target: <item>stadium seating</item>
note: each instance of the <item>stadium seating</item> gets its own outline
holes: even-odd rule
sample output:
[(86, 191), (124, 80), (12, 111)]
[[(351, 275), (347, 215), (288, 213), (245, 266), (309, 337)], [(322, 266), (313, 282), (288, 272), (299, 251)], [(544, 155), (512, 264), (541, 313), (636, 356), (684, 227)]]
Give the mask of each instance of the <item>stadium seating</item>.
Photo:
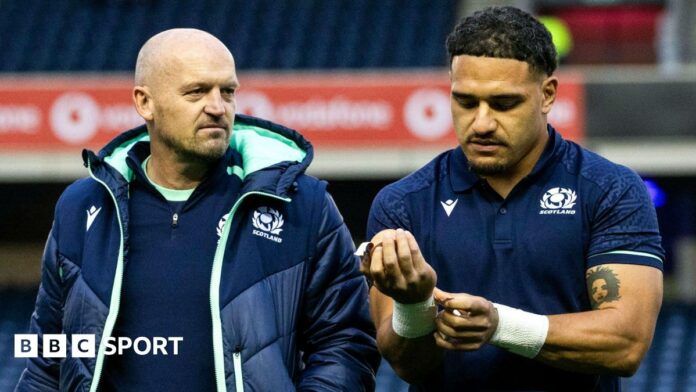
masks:
[(369, 0), (340, 0), (328, 2), (317, 0), (258, 0), (251, 2), (236, 0), (220, 2), (215, 0), (102, 0), (98, 1), (76, 0), (61, 0), (46, 2), (40, 0), (0, 1), (0, 51), (3, 55), (0, 72), (24, 72), (123, 71), (133, 69), (138, 49), (146, 39), (158, 31), (175, 27), (194, 27), (206, 30), (221, 38), (235, 54), (239, 69), (328, 69), (442, 66), (446, 64), (444, 41), (456, 18), (456, 0), (402, 2), (397, 0), (373, 1)]
[(696, 305), (665, 305), (661, 311), (653, 343), (639, 370), (635, 375), (624, 382), (625, 390), (629, 392), (664, 392), (673, 391), (696, 392)]
[(25, 366), (25, 359), (14, 359), (14, 335), (20, 333), (27, 333), (29, 322), (36, 294), (34, 290), (5, 290), (0, 290), (0, 392), (12, 391), (18, 380), (22, 370)]

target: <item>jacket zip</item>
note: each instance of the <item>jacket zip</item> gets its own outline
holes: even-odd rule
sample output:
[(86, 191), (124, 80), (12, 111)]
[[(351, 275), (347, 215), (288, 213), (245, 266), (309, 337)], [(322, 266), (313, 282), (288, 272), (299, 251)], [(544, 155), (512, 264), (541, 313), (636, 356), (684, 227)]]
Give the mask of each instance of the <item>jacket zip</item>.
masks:
[[(222, 326), (220, 311), (220, 305), (219, 290), (221, 279), (221, 273), (225, 250), (229, 235), (232, 220), (236, 211), (244, 199), (251, 195), (260, 195), (287, 202), (291, 202), (291, 198), (284, 198), (268, 193), (255, 191), (245, 193), (239, 197), (229, 212), (229, 216), (223, 228), (222, 234), (217, 246), (214, 259), (211, 277), (210, 294), (210, 301), (212, 318), (213, 334), (213, 346), (215, 377), (218, 392), (227, 392), (225, 377)], [(237, 347), (233, 355), (235, 378), (235, 389), (239, 392), (243, 392), (243, 381), (241, 363), (241, 348)]]
[(233, 358), (235, 378), (235, 384), (236, 392), (244, 392), (243, 376), (241, 364), (242, 364), (241, 357), (241, 348), (238, 346), (233, 354)]
[(96, 362), (91, 385), (89, 392), (96, 392), (100, 381), (101, 373), (103, 369), (106, 345), (106, 340), (111, 336), (117, 317), (120, 305), (122, 283), (123, 273), (124, 233), (120, 210), (115, 196), (108, 185), (94, 175), (91, 166), (91, 161), (87, 158), (87, 168), (91, 177), (106, 188), (114, 203), (119, 227), (120, 240), (118, 256), (111, 297), (109, 307), (109, 312), (105, 324), (97, 355)]
[[(250, 195), (260, 195), (283, 201), (290, 202), (291, 198), (284, 198), (264, 192), (253, 191), (241, 195), (231, 209), (230, 216), (225, 225), (215, 253), (211, 277), (210, 296), (213, 330), (213, 343), (215, 378), (218, 392), (227, 392), (224, 374), (224, 357), (219, 298), (219, 288), (221, 279), (222, 261), (224, 260), (225, 246), (227, 242), (232, 219), (242, 201)], [(120, 240), (118, 257), (108, 314), (98, 351), (90, 392), (96, 392), (104, 365), (105, 349), (105, 342), (111, 335), (117, 318), (120, 305), (123, 269), (124, 234), (120, 210), (115, 196), (107, 184), (95, 176), (92, 170), (90, 161), (88, 159), (88, 170), (92, 178), (105, 187), (115, 205), (119, 227)], [(235, 376), (235, 387), (238, 392), (243, 392), (243, 378), (241, 364), (241, 348), (238, 347), (233, 356)]]

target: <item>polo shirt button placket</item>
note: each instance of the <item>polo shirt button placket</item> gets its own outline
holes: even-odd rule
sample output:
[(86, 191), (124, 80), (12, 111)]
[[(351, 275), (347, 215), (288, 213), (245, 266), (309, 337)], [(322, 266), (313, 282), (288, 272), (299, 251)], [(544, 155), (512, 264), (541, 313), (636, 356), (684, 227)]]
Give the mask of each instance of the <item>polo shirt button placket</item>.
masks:
[(499, 212), (501, 215), (505, 215), (508, 212), (506, 208), (505, 207), (501, 207), (499, 210)]

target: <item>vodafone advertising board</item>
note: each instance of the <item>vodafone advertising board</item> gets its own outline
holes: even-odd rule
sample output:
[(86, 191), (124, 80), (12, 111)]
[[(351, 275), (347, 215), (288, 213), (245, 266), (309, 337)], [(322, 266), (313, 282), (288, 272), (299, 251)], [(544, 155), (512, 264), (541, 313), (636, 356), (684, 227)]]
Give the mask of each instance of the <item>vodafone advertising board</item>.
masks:
[[(342, 148), (451, 146), (456, 144), (450, 112), (449, 84), (447, 72), (438, 72), (366, 74), (360, 73), (292, 74), (273, 75), (240, 73), (241, 87), (237, 96), (237, 112), (258, 116), (298, 130), (315, 145)], [(132, 80), (128, 78), (57, 78), (42, 78), (0, 79), (0, 151), (15, 150), (55, 151), (88, 148), (97, 149), (121, 132), (143, 123), (134, 109), (131, 98)], [(583, 140), (585, 107), (582, 82), (577, 76), (561, 74), (559, 94), (549, 120), (565, 137), (578, 141)]]

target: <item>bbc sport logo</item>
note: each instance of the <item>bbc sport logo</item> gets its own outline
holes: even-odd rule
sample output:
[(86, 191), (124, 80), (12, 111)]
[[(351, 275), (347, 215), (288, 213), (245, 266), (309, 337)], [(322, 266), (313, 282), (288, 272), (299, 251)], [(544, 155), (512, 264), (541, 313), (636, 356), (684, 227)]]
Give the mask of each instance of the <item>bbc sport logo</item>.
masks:
[[(134, 339), (127, 337), (110, 337), (105, 340), (104, 355), (122, 355), (127, 350), (131, 350), (138, 355), (172, 355), (176, 356), (179, 352), (179, 343), (183, 341), (183, 337), (138, 337)], [(61, 334), (44, 334), (42, 340), (42, 349), (41, 358), (66, 358), (68, 349), (68, 336)], [(35, 358), (39, 356), (39, 336), (35, 334), (14, 334), (14, 358)], [(71, 357), (76, 358), (94, 358), (96, 353), (96, 337), (92, 334), (73, 334), (70, 341)]]

